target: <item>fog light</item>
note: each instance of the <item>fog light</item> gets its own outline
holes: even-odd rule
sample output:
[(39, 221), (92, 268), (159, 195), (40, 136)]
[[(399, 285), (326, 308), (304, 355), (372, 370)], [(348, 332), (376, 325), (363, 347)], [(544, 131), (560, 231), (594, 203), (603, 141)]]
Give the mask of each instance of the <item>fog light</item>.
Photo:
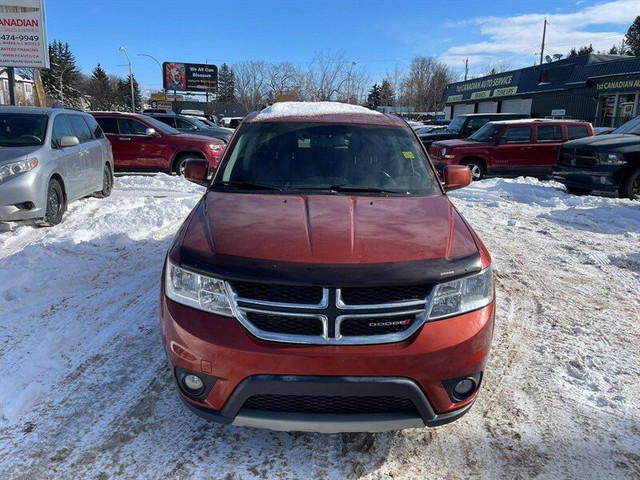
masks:
[(476, 387), (476, 383), (474, 379), (470, 378), (465, 378), (456, 384), (453, 390), (454, 396), (461, 400), (466, 398), (472, 394)]
[(190, 394), (196, 396), (201, 394), (204, 390), (204, 382), (197, 375), (191, 374), (186, 374), (183, 378), (182, 382), (185, 389)]

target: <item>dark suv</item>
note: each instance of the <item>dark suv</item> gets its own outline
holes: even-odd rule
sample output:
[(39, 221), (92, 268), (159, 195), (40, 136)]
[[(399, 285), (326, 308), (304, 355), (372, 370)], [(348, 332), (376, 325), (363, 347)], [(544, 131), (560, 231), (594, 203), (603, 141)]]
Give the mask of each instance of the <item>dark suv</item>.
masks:
[(560, 150), (557, 162), (554, 166), (553, 179), (564, 184), (571, 193), (586, 194), (594, 190), (613, 193), (617, 193), (624, 198), (636, 199), (640, 197), (640, 117), (637, 117), (623, 125), (608, 135), (584, 138), (565, 143)]
[(434, 141), (454, 139), (463, 139), (468, 137), (490, 121), (495, 121), (517, 119), (529, 118), (529, 115), (523, 114), (501, 113), (490, 113), (486, 114), (468, 114), (456, 115), (449, 124), (446, 130), (438, 130), (418, 136), (427, 150)]
[(222, 140), (225, 144), (229, 142), (235, 130), (228, 128), (208, 125), (196, 118), (181, 115), (159, 114), (149, 114), (154, 118), (174, 128), (183, 133), (191, 134), (216, 138)]

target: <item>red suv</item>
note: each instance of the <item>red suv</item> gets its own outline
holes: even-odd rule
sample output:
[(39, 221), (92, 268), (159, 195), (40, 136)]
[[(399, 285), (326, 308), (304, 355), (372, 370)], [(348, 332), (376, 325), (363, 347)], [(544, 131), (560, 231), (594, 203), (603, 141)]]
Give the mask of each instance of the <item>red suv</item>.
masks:
[(548, 176), (552, 175), (552, 168), (557, 159), (559, 147), (566, 141), (594, 135), (594, 130), (591, 124), (587, 122), (566, 120), (526, 119), (524, 120), (497, 121), (486, 124), (465, 140), (449, 140), (434, 142), (429, 150), (429, 154), (436, 167), (441, 172), (446, 165), (468, 165), (473, 180), (479, 180), (487, 174), (497, 176), (517, 176), (521, 175)]
[(373, 431), (438, 425), (455, 420), (467, 412), (475, 400), (490, 349), (494, 323), (494, 291), (490, 254), (444, 192), (470, 184), (469, 168), (454, 165), (444, 170), (445, 185), (440, 183), (421, 143), (403, 120), (366, 109), (332, 103), (277, 103), (243, 120), (212, 181), (206, 182), (207, 164), (200, 159), (187, 162), (185, 176), (189, 180), (208, 185), (208, 189), (175, 236), (169, 248), (161, 285), (161, 321), (164, 346), (180, 396), (192, 411), (215, 422), (283, 430), (338, 431)]
[(219, 139), (205, 137), (181, 133), (177, 130), (148, 116), (119, 112), (94, 112), (93, 115), (111, 143), (113, 152), (115, 171), (158, 171), (173, 172), (179, 175), (183, 173), (186, 160), (197, 158), (206, 159), (212, 167), (216, 167), (223, 152), (225, 144)]

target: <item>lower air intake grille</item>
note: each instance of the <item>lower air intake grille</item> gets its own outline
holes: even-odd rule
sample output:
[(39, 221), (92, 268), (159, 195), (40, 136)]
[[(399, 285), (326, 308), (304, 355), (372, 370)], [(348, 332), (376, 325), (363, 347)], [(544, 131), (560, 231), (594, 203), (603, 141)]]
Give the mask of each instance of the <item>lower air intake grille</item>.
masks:
[(412, 401), (406, 398), (389, 396), (316, 396), (290, 395), (278, 395), (269, 394), (265, 395), (254, 395), (245, 402), (244, 408), (249, 409), (276, 412), (331, 414), (361, 414), (412, 413), (417, 411)]

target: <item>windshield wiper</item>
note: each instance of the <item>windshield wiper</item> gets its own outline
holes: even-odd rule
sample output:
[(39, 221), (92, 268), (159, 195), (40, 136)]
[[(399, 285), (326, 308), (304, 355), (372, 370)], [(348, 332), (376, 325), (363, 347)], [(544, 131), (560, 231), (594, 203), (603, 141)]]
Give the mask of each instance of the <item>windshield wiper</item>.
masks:
[(383, 189), (372, 187), (355, 186), (345, 185), (334, 185), (326, 188), (330, 190), (338, 192), (353, 192), (358, 193), (362, 192), (367, 193), (407, 193), (402, 191)]
[(263, 184), (257, 183), (248, 182), (232, 181), (222, 181), (214, 183), (214, 187), (218, 185), (244, 190), (272, 190), (281, 191), (285, 188), (274, 185)]

